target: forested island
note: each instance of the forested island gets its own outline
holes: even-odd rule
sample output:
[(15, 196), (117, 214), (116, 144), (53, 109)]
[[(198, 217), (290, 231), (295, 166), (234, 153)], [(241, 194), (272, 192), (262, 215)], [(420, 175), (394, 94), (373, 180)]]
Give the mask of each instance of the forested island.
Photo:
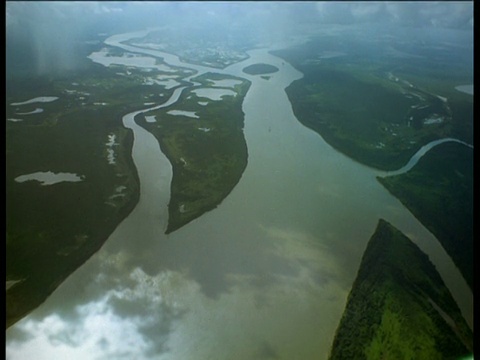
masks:
[(253, 64), (248, 66), (243, 69), (243, 73), (244, 72), (251, 75), (260, 75), (271, 74), (279, 71), (279, 69), (275, 66), (267, 64), (257, 63), (258, 64)]
[[(243, 99), (249, 88), (249, 82), (239, 78), (210, 73), (191, 79), (201, 83), (203, 87), (183, 92), (179, 100), (174, 106), (177, 115), (173, 115), (170, 107), (159, 109), (137, 116), (136, 121), (156, 137), (163, 151), (169, 159), (173, 168), (173, 175), (169, 208), (169, 220), (166, 232), (170, 233), (215, 207), (225, 198), (239, 181), (247, 164), (248, 152), (243, 133), (244, 119), (242, 108)], [(221, 96), (216, 100), (211, 99), (209, 90), (217, 91)], [(225, 87), (220, 85), (225, 81), (233, 86)], [(147, 117), (155, 118), (152, 122), (146, 121)], [(212, 87), (217, 82), (220, 86)]]

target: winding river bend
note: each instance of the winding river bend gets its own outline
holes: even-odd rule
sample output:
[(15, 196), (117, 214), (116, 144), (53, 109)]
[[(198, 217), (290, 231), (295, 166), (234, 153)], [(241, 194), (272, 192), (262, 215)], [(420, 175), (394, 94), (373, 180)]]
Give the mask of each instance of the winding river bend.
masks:
[[(218, 207), (169, 235), (164, 234), (172, 173), (171, 167), (154, 137), (134, 122), (134, 116), (151, 108), (123, 116), (124, 125), (134, 132), (135, 139), (132, 153), (141, 181), (141, 199), (132, 213), (116, 228), (100, 251), (73, 274), (37, 309), (7, 331), (7, 359), (39, 359), (65, 358), (74, 359), (117, 358), (153, 359), (326, 359), (363, 253), (380, 217), (387, 220), (413, 240), (432, 260), (460, 307), (470, 326), (473, 318), (473, 296), (458, 270), (435, 238), (404, 206), (376, 181), (379, 172), (357, 163), (333, 149), (317, 134), (301, 125), (295, 117), (284, 89), (303, 74), (264, 49), (250, 50), (248, 59), (219, 71), (182, 62), (174, 55), (120, 44), (143, 33), (117, 35), (106, 40), (107, 44), (146, 55), (162, 57), (168, 64), (190, 68), (198, 72), (213, 71), (248, 78), (252, 83), (243, 105), (245, 116), (245, 134), (249, 154), (248, 165), (238, 185)], [(242, 73), (242, 68), (258, 62), (274, 65), (281, 69), (268, 80)], [(173, 104), (186, 88), (178, 88), (163, 107)]]

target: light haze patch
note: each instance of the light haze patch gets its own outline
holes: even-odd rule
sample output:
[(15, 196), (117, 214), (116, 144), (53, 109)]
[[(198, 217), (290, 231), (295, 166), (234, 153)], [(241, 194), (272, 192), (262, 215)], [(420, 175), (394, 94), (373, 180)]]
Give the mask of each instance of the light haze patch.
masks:
[(459, 91), (467, 94), (472, 95), (474, 94), (474, 88), (473, 84), (469, 84), (471, 85), (460, 85), (455, 87), (455, 89)]

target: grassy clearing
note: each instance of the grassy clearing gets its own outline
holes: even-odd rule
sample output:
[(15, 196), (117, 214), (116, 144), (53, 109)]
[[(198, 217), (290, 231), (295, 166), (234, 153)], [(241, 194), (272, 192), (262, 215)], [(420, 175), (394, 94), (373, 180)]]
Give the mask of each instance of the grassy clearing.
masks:
[[(473, 335), (464, 320), (455, 302), (432, 264), (424, 253), (404, 235), (384, 220), (380, 220), (376, 230), (368, 244), (362, 260), (358, 274), (348, 298), (346, 308), (335, 336), (329, 359), (455, 359), (473, 352)], [(451, 318), (455, 325), (449, 325), (438, 308)]]

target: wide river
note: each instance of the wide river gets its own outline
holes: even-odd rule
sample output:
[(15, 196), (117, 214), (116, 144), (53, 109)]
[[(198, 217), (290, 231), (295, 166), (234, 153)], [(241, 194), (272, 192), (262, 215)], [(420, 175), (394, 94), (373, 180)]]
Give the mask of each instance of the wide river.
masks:
[[(114, 231), (101, 249), (63, 283), (41, 306), (9, 329), (6, 334), (6, 359), (176, 359), (326, 359), (365, 248), (380, 218), (384, 218), (412, 239), (432, 260), (460, 307), (468, 323), (473, 322), (473, 295), (454, 264), (435, 238), (401, 203), (384, 189), (375, 177), (384, 173), (359, 164), (333, 149), (317, 134), (301, 125), (295, 117), (284, 88), (303, 75), (281, 59), (268, 53), (269, 48), (249, 51), (250, 58), (220, 71), (184, 63), (172, 55), (120, 44), (126, 40), (146, 33), (115, 35), (106, 40), (107, 44), (146, 55), (163, 57), (167, 64), (190, 68), (199, 72), (214, 71), (250, 79), (252, 84), (243, 104), (245, 119), (244, 131), (249, 153), (248, 164), (240, 182), (218, 207), (169, 235), (164, 234), (167, 221), (172, 168), (152, 135), (134, 123), (133, 119), (140, 111), (123, 116), (124, 125), (134, 132), (135, 140), (132, 152), (141, 183), (141, 196), (137, 207)], [(242, 73), (242, 68), (258, 62), (274, 65), (280, 69), (268, 80)], [(174, 104), (183, 89), (178, 88), (163, 107)]]

